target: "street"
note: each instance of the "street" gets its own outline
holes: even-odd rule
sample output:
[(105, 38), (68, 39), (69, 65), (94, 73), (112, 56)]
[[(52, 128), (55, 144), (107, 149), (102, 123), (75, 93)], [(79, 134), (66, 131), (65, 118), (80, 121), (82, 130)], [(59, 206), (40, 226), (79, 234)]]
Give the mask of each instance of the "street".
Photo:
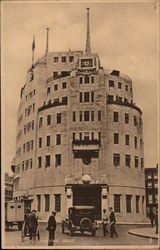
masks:
[[(119, 237), (117, 238), (110, 238), (108, 234), (105, 238), (103, 235), (102, 230), (102, 225), (100, 225), (96, 235), (95, 237), (91, 236), (91, 234), (87, 233), (87, 232), (82, 235), (78, 232), (73, 236), (72, 236), (66, 231), (64, 235), (61, 232), (61, 226), (59, 223), (57, 226), (55, 244), (57, 246), (95, 246), (124, 245), (155, 245), (155, 247), (158, 243), (158, 240), (154, 239), (141, 237), (128, 234), (128, 230), (138, 227), (144, 227), (144, 225), (117, 225), (117, 230)], [(48, 231), (45, 229), (47, 225), (46, 223), (39, 223), (40, 237), (40, 241), (36, 243), (32, 243), (30, 242), (28, 237), (25, 238), (23, 243), (21, 240), (21, 231), (18, 230), (16, 225), (5, 232), (5, 245), (6, 247), (13, 246), (17, 247), (24, 246), (26, 247), (31, 246), (37, 247), (40, 246), (47, 246), (48, 244)]]

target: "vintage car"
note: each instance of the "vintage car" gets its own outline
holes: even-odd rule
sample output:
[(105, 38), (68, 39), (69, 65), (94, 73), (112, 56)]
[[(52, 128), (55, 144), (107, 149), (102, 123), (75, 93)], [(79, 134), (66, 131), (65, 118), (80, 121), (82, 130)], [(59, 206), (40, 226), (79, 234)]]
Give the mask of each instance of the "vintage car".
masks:
[(9, 201), (5, 202), (5, 223), (6, 229), (8, 229), (10, 225), (12, 227), (14, 225), (18, 225), (18, 229), (21, 230), (23, 225), (24, 219), (24, 203), (21, 201)]
[(96, 219), (96, 210), (94, 206), (73, 206), (68, 209), (68, 215), (65, 220), (62, 220), (62, 233), (66, 232), (65, 231), (65, 229), (68, 229), (70, 232), (72, 236), (74, 232), (79, 231), (82, 233), (86, 231), (91, 232), (92, 236), (94, 236), (96, 235), (96, 231), (98, 228), (97, 222)]

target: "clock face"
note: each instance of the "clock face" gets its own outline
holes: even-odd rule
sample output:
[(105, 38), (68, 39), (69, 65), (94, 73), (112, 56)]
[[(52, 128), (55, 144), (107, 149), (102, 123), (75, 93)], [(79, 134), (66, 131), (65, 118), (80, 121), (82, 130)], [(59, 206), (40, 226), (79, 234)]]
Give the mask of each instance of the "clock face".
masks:
[(93, 65), (93, 59), (81, 59), (81, 67), (92, 67)]

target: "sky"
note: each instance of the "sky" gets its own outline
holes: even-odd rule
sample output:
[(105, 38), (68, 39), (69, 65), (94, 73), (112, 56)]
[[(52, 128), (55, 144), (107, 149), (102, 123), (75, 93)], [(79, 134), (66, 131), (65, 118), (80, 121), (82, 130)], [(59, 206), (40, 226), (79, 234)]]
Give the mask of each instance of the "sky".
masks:
[(44, 55), (46, 44), (46, 28), (50, 27), (49, 36), (49, 52), (58, 51), (79, 50), (85, 50), (86, 36), (86, 8), (90, 7), (90, 31), (92, 52), (99, 54), (101, 65), (108, 70), (116, 69), (127, 75), (132, 79), (133, 85), (134, 102), (140, 107), (143, 113), (144, 133), (144, 151), (145, 155), (144, 159), (145, 167), (155, 166), (158, 161), (158, 83), (157, 76), (158, 72), (157, 57), (157, 9), (155, 5), (155, 1), (131, 2), (127, 1), (123, 2), (119, 1), (89, 2), (76, 1), (72, 2), (50, 1), (33, 2), (27, 1), (2, 1), (1, 8), (1, 61), (2, 83), (1, 87), (2, 95), (2, 169), (12, 174), (10, 168), (11, 162), (15, 155), (17, 112), (20, 99), (20, 90), (25, 83), (26, 77), (26, 73), (31, 64), (32, 56), (32, 43), (34, 34), (36, 46), (35, 53), (35, 60)]

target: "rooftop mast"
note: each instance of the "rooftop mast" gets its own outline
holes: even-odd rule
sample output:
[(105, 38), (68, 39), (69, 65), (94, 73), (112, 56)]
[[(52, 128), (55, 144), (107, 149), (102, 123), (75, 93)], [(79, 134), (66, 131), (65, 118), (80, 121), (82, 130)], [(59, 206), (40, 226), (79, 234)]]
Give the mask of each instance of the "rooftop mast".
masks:
[(45, 55), (49, 54), (48, 53), (48, 49), (49, 37), (49, 28), (47, 26), (47, 31), (46, 44), (46, 50)]
[(87, 8), (87, 31), (86, 46), (86, 51), (85, 51), (87, 55), (91, 53), (91, 49), (90, 38), (90, 29), (89, 14), (89, 8)]

